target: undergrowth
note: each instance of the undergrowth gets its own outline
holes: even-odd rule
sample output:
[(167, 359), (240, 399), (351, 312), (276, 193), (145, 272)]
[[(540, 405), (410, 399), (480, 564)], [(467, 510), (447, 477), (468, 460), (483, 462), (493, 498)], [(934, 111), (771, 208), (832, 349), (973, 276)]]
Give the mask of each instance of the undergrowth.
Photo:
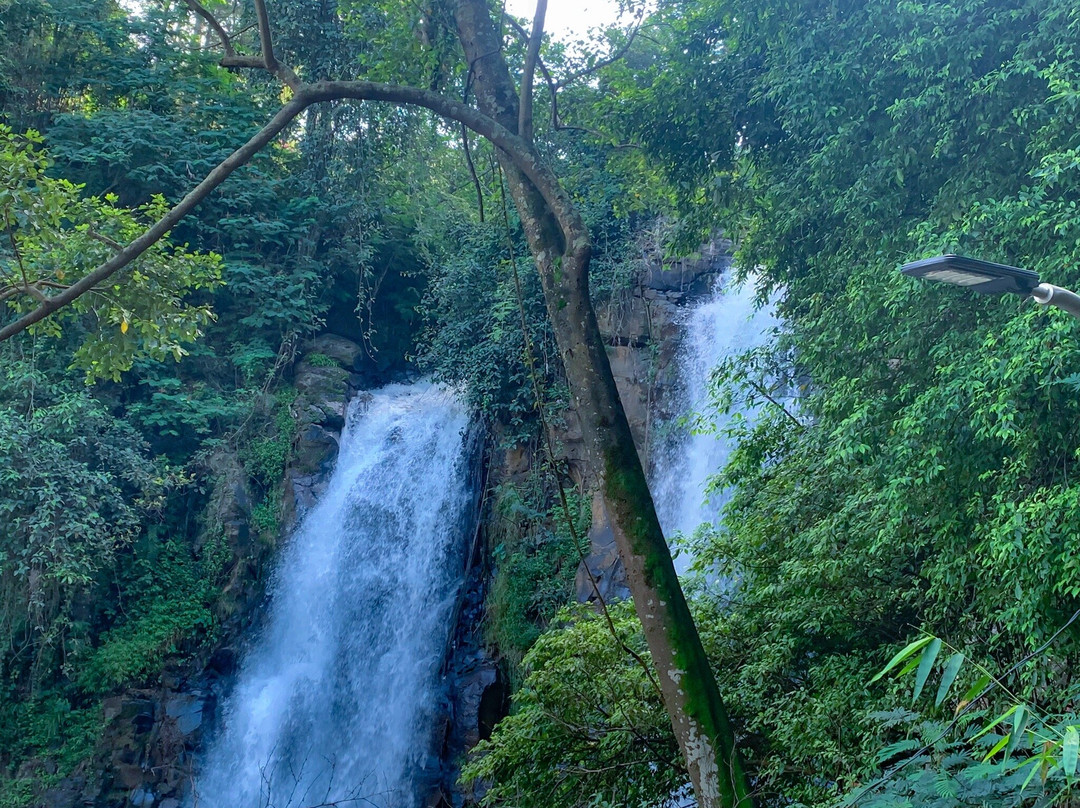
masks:
[[(492, 552), (495, 570), (488, 600), (488, 641), (495, 645), (510, 665), (512, 678), (516, 679), (521, 660), (559, 610), (569, 602), (580, 557), (561, 504), (553, 497), (540, 472), (534, 471), (521, 483), (505, 483), (497, 487), (493, 503)], [(578, 536), (584, 537), (588, 529), (590, 513), (587, 500), (577, 492), (569, 492), (568, 500)]]

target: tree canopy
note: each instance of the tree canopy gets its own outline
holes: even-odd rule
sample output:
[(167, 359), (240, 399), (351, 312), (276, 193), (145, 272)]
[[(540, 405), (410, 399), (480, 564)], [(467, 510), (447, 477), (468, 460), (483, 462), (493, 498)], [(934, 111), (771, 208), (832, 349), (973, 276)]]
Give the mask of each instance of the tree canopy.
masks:
[[(461, 51), (453, 4), (273, 3), (276, 63), (264, 61), (254, 7), (207, 2), (228, 42), (189, 4), (153, 4), (134, 13), (112, 3), (17, 0), (0, 5), (0, 214), (0, 298), (6, 327), (109, 261), (247, 141), (242, 167), (160, 229), (169, 235), (0, 348), (0, 514), (0, 763), (7, 772), (0, 805), (31, 804), (19, 765), (64, 747), (70, 772), (94, 739), (97, 699), (207, 650), (226, 627), (249, 559), (212, 515), (219, 484), (238, 464), (253, 497), (251, 525), (266, 542), (276, 533), (295, 420), (288, 370), (301, 342), (327, 329), (363, 344), (359, 368), (370, 382), (385, 380), (412, 362), (456, 385), (508, 442), (534, 439), (537, 399), (557, 410), (575, 383), (559, 357), (560, 306), (544, 308), (544, 294), (575, 271), (548, 213), (555, 209), (590, 237), (593, 300), (631, 283), (644, 224), (664, 215), (673, 253), (720, 229), (735, 242), (740, 272), (778, 299), (783, 324), (772, 344), (716, 371), (716, 408), (777, 391), (797, 400), (787, 413), (765, 400), (758, 421), (738, 426), (739, 449), (716, 483), (734, 488), (723, 524), (694, 538), (698, 566), (739, 580), (731, 591), (694, 590), (689, 598), (759, 804), (1020, 805), (1072, 799), (1077, 687), (1080, 533), (1077, 484), (1080, 337), (1072, 320), (1014, 298), (981, 298), (901, 278), (900, 262), (952, 251), (1035, 269), (1060, 286), (1080, 286), (1079, 13), (1065, 0), (967, 0), (957, 3), (790, 0), (672, 0), (644, 13), (640, 29), (609, 31), (605, 52), (581, 56), (554, 42), (532, 43), (529, 22), (498, 18), (499, 51), (516, 78), (536, 70), (534, 90), (499, 107), (476, 72), (486, 53)], [(518, 628), (521, 686), (514, 711), (481, 747), (466, 774), (492, 780), (487, 805), (673, 805), (689, 780), (659, 696), (627, 649), (649, 656), (630, 609), (621, 606), (610, 624), (589, 612), (562, 612), (547, 630)], [(566, 564), (557, 531), (532, 527), (548, 549), (512, 551), (506, 564), (525, 578), (506, 600), (538, 623), (554, 615), (547, 568)], [(918, 699), (905, 678), (870, 679), (923, 631), (952, 649), (910, 658)], [(535, 526), (558, 520), (548, 494), (504, 496)], [(510, 155), (534, 155), (548, 173), (516, 176)], [(983, 695), (977, 665), (1001, 680)], [(539, 387), (525, 357), (526, 344), (538, 355)]]

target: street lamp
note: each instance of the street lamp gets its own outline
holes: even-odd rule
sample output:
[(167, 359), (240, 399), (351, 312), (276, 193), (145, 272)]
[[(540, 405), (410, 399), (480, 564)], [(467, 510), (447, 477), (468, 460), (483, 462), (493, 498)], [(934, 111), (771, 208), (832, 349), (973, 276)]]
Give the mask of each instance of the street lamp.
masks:
[(901, 266), (901, 272), (906, 275), (927, 280), (948, 283), (986, 294), (1010, 293), (1032, 298), (1041, 305), (1052, 305), (1080, 319), (1080, 296), (1064, 288), (1041, 282), (1038, 273), (1020, 268), (954, 255), (944, 255), (908, 263)]

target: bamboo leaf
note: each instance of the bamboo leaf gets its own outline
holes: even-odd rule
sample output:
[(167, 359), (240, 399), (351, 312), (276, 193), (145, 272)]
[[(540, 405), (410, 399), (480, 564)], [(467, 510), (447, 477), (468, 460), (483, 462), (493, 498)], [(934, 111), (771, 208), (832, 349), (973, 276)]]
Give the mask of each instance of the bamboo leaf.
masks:
[(983, 675), (971, 686), (961, 699), (964, 702), (969, 702), (979, 696), (991, 681), (990, 675)]
[(958, 652), (952, 655), (946, 664), (938, 689), (935, 701), (935, 707), (940, 706), (945, 699), (961, 668), (965, 658), (963, 653)]
[(1008, 733), (998, 741), (990, 750), (983, 759), (982, 762), (986, 763), (1005, 747), (1010, 741), (1011, 737), (1011, 733)]
[(1020, 705), (1015, 705), (1007, 711), (996, 718), (989, 724), (977, 733), (971, 740), (975, 740), (989, 732), (1000, 723), (1006, 720), (1012, 715), (1013, 715)]
[[(1034, 777), (1040, 770), (1040, 765), (1032, 765), (1031, 770), (1025, 780), (1021, 787), (1021, 793), (1025, 790), (1027, 786)], [(1040, 762), (1040, 758), (1034, 757), (1026, 761), (1024, 765), (1028, 763), (1038, 764)]]
[(1031, 713), (1024, 705), (1020, 705), (1014, 714), (1013, 719), (1013, 724), (1012, 739), (1006, 751), (1006, 756), (1010, 755), (1017, 747), (1023, 739), (1023, 734), (1029, 721)]
[(925, 636), (911, 643), (895, 655), (890, 661), (870, 682), (871, 684), (879, 680), (892, 670), (898, 665), (931, 642), (934, 638), (930, 636)]
[(1078, 759), (1078, 751), (1080, 751), (1080, 736), (1076, 726), (1070, 726), (1066, 730), (1062, 744), (1062, 767), (1067, 777), (1072, 778), (1076, 771)]
[(902, 678), (917, 668), (921, 660), (921, 655), (915, 655), (905, 663), (901, 669), (894, 675), (898, 678)]
[(933, 638), (923, 651), (916, 675), (915, 685), (912, 700), (914, 701), (918, 699), (920, 695), (932, 669), (942, 645), (941, 639)]

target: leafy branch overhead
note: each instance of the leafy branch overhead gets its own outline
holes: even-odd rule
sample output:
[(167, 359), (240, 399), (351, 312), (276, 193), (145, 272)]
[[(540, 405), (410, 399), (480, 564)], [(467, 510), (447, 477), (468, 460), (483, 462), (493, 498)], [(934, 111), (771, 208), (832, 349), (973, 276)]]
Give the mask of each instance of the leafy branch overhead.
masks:
[[(312, 105), (338, 100), (373, 101), (424, 108), (458, 123), (487, 139), (512, 158), (557, 217), (567, 249), (580, 251), (589, 245), (589, 234), (566, 191), (535, 149), (531, 136), (531, 73), (539, 62), (538, 56), (527, 64), (521, 90), (522, 123), (528, 124), (520, 135), (487, 115), (446, 95), (411, 86), (369, 81), (303, 81), (293, 68), (279, 59), (275, 50), (265, 3), (255, 2), (260, 51), (259, 55), (239, 55), (224, 27), (206, 7), (194, 0), (186, 0), (188, 5), (202, 20), (214, 20), (211, 24), (224, 52), (219, 63), (224, 67), (264, 69), (283, 83), (289, 100), (253, 137), (210, 171), (181, 201), (170, 209), (154, 210), (160, 217), (130, 241), (118, 242), (118, 250), (87, 272), (72, 272), (69, 283), (50, 294), (40, 289), (36, 307), (20, 307), (17, 319), (0, 327), (0, 342), (34, 325), (100, 285), (141, 256), (225, 180), (283, 132), (302, 113)], [(579, 80), (594, 71), (592, 67), (569, 76), (565, 83)], [(542, 33), (543, 15), (539, 15), (538, 35)]]
[[(0, 303), (7, 312), (19, 316), (45, 305), (56, 295), (65, 293), (92, 268), (111, 260), (145, 229), (146, 222), (161, 218), (167, 206), (160, 196), (133, 212), (117, 206), (117, 196), (87, 197), (79, 186), (47, 175), (48, 162), (36, 132), (19, 135), (0, 125)], [(92, 285), (56, 318), (38, 322), (34, 332), (59, 337), (63, 319), (90, 318), (89, 332), (73, 359), (90, 380), (105, 378), (116, 380), (139, 357), (180, 359), (212, 315), (208, 305), (189, 302), (186, 298), (191, 291), (211, 289), (221, 282), (221, 261), (214, 253), (194, 253), (163, 239), (154, 243), (132, 263), (122, 283), (105, 281)]]

